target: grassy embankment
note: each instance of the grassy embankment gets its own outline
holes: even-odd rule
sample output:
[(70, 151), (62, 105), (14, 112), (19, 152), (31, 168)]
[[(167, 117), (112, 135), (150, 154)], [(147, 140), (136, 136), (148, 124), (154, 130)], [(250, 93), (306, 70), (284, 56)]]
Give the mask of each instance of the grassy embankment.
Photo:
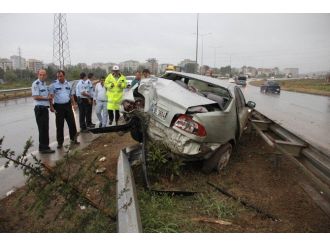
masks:
[[(328, 83), (323, 79), (298, 79), (296, 80), (289, 80), (277, 81), (280, 85), (282, 90), (298, 92), (303, 93), (315, 94), (317, 95), (330, 96), (330, 83)], [(251, 81), (250, 84), (256, 86), (260, 86), (266, 81), (262, 80), (264, 81)]]
[[(27, 96), (31, 96), (31, 92), (30, 90), (28, 91), (12, 92), (0, 93), (0, 101), (3, 100), (7, 100), (15, 98), (25, 97)], [(0, 84), (0, 90), (14, 89), (31, 87), (32, 82), (16, 82), (14, 83), (8, 83)]]

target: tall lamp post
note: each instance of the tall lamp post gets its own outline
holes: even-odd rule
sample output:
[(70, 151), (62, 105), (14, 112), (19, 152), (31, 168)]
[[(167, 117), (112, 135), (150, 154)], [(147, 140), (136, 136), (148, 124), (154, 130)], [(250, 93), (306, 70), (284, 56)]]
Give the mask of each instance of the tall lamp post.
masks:
[(200, 35), (202, 38), (202, 44), (201, 59), (201, 65), (200, 74), (203, 66), (203, 43), (204, 37), (213, 34), (211, 33), (206, 33), (204, 34), (200, 34)]
[(196, 41), (196, 51), (195, 66), (196, 66), (195, 69), (195, 73), (197, 73), (198, 65), (197, 67), (198, 62), (197, 64), (198, 56), (198, 37), (199, 33), (198, 35), (199, 27), (199, 15), (197, 12), (197, 26)]

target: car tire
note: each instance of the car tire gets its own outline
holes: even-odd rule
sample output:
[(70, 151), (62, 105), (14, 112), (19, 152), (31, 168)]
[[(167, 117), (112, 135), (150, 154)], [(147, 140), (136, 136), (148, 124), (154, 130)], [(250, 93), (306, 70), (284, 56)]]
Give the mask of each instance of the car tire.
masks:
[(215, 170), (215, 171), (219, 172), (225, 168), (229, 162), (232, 151), (232, 145), (229, 143), (225, 143), (227, 144), (222, 145), (211, 157), (203, 162), (203, 164), (202, 171), (206, 174), (208, 174)]

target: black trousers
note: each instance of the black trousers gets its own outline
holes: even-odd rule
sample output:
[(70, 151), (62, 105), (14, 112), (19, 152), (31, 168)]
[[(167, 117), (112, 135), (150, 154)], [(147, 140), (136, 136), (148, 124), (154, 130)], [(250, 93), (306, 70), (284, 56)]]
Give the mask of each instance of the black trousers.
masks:
[(86, 120), (87, 126), (91, 125), (92, 123), (92, 111), (93, 103), (92, 105), (93, 101), (93, 98), (91, 98), (92, 103), (90, 105), (89, 103), (87, 109)]
[(34, 111), (39, 133), (39, 151), (49, 149), (49, 112), (47, 107), (43, 106), (35, 106)]
[[(108, 112), (110, 124), (112, 124), (114, 117), (113, 110), (108, 110)], [(115, 122), (117, 123), (119, 119), (120, 116), (119, 111), (120, 110), (114, 110), (115, 112)]]
[(56, 125), (57, 137), (57, 141), (59, 145), (62, 145), (64, 141), (64, 120), (66, 121), (69, 129), (70, 140), (74, 141), (76, 138), (77, 132), (75, 120), (72, 108), (70, 101), (69, 103), (61, 104), (54, 104), (54, 107), (56, 111)]
[(90, 121), (90, 119), (88, 119), (89, 109), (89, 106), (92, 104), (89, 104), (88, 99), (84, 98), (78, 97), (79, 116), (80, 129), (82, 130), (87, 128), (88, 124), (88, 120)]

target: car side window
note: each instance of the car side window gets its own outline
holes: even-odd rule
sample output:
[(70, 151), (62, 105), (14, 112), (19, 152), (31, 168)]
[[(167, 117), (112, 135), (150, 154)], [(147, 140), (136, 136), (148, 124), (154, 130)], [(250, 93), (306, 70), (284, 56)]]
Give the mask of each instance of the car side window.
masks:
[(235, 87), (235, 98), (236, 102), (239, 112), (242, 111), (245, 106), (245, 100), (244, 96), (241, 91), (240, 89), (241, 88)]

